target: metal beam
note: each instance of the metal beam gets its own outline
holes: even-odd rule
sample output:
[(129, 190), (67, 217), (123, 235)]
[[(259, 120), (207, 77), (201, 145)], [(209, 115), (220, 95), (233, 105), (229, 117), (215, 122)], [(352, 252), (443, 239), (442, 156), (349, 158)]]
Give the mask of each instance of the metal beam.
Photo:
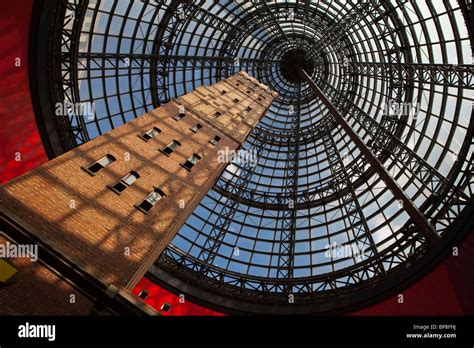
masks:
[(338, 47), (339, 50), (343, 42), (342, 38), (353, 29), (355, 25), (361, 21), (364, 17), (371, 13), (378, 11), (378, 1), (370, 1), (368, 2), (358, 2), (341, 18), (336, 20), (331, 24), (327, 26), (321, 35), (319, 40), (312, 45), (308, 51), (312, 55), (322, 52), (327, 48), (331, 46), (333, 48)]
[(474, 89), (474, 65), (433, 64), (429, 64), (391, 63), (382, 63), (350, 62), (349, 67), (349, 74), (354, 75), (376, 77), (390, 81), (392, 81), (392, 75), (395, 70), (400, 73), (401, 80), (408, 84), (412, 84), (415, 82), (471, 89)]
[[(292, 136), (288, 143), (288, 149), (286, 167), (286, 177), (285, 194), (290, 198), (286, 203), (286, 209), (282, 210), (281, 236), (280, 247), (278, 259), (277, 277), (288, 278), (292, 278), (294, 270), (295, 242), (298, 209), (296, 201), (298, 196), (299, 159), (300, 147), (300, 136), (299, 136), (301, 125), (301, 100), (299, 97), (301, 94), (302, 86), (300, 82), (296, 95), (297, 105), (290, 105), (293, 110), (289, 109), (288, 113), (292, 118)], [(291, 293), (291, 288), (287, 287), (285, 290), (287, 294)]]
[[(223, 205), (222, 210), (216, 222), (213, 226), (205, 243), (201, 250), (198, 258), (203, 261), (203, 265), (209, 265), (213, 264), (214, 260), (227, 232), (231, 227), (235, 215), (237, 211), (242, 198), (242, 192), (247, 185), (250, 179), (255, 172), (257, 166), (249, 161), (245, 161), (240, 173), (235, 173), (234, 177), (230, 180), (236, 180), (235, 186), (226, 185), (223, 193), (221, 193), (226, 200)], [(255, 138), (258, 139), (262, 138), (259, 134), (258, 129), (254, 129), (252, 133)], [(257, 161), (259, 156), (259, 152), (262, 151), (262, 147), (257, 143), (254, 148), (257, 150)], [(204, 275), (208, 271), (206, 267), (202, 267), (201, 271)], [(231, 198), (231, 194), (232, 195), (238, 199)]]
[[(439, 193), (444, 192), (444, 196), (449, 194), (443, 190), (456, 191), (455, 195), (466, 198), (464, 194), (454, 186), (449, 184), (449, 180), (442, 175), (437, 169), (433, 167), (426, 161), (382, 125), (365, 112), (352, 100), (345, 96), (341, 96), (345, 101), (345, 110), (351, 122), (355, 125), (361, 126), (372, 142), (372, 152), (376, 155), (382, 155), (384, 152), (390, 155), (391, 159), (395, 162), (400, 163), (400, 166), (406, 168), (405, 170), (418, 178), (419, 182), (433, 193)], [(334, 91), (334, 87), (326, 83), (323, 88)]]
[[(169, 67), (177, 68), (182, 67), (195, 68), (213, 68), (221, 66), (227, 66), (233, 63), (234, 59), (230, 57), (198, 56), (175, 55), (153, 54), (102, 53), (79, 53), (77, 56), (78, 64), (89, 71), (100, 70), (107, 70), (143, 68), (151, 69), (153, 63), (160, 62), (166, 64), (167, 71), (172, 71)], [(256, 66), (273, 64), (278, 65), (281, 61), (276, 59), (268, 60), (253, 58), (239, 58), (241, 65), (251, 65), (256, 64)], [(86, 66), (83, 61), (85, 60), (96, 65)]]
[(440, 238), (434, 228), (422, 213), (418, 209), (401, 188), (393, 179), (387, 170), (383, 165), (354, 131), (350, 125), (332, 103), (320, 89), (307, 73), (303, 69), (299, 69), (299, 72), (302, 78), (307, 82), (309, 86), (323, 103), (332, 115), (363, 154), (372, 167), (374, 168), (380, 177), (391, 191), (395, 197), (403, 202), (403, 207), (420, 230), (420, 233), (426, 237), (431, 243), (436, 243)]
[[(358, 244), (359, 250), (363, 250), (365, 256), (371, 257), (376, 255), (377, 251), (377, 247), (357, 196), (356, 191), (352, 183), (352, 179), (347, 170), (344, 159), (339, 150), (332, 134), (328, 131), (324, 138), (323, 144), (328, 155), (329, 166), (333, 178), (339, 178), (333, 181), (333, 185), (340, 195), (339, 200), (340, 204), (345, 210), (345, 215), (351, 227), (354, 238), (348, 238)], [(381, 262), (377, 271), (383, 274), (384, 268)]]

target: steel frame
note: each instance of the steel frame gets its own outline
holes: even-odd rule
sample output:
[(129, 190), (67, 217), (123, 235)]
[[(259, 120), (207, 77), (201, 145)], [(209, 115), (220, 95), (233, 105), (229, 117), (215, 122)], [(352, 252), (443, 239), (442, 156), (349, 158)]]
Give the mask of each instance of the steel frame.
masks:
[[(467, 2), (445, 3), (435, 11), (431, 3), (373, 0), (364, 3), (340, 1), (322, 2), (253, 2), (242, 0), (217, 2), (164, 0), (133, 2), (122, 8), (113, 0), (108, 7), (98, 2), (60, 0), (35, 4), (38, 21), (53, 23), (45, 30), (32, 30), (32, 60), (33, 99), (39, 127), (51, 158), (202, 85), (214, 83), (243, 69), (281, 94), (243, 146), (243, 150), (257, 150), (258, 165), (253, 167), (237, 164), (230, 165), (166, 251), (156, 262), (148, 277), (177, 292), (187, 291), (199, 302), (225, 311), (254, 313), (341, 312), (370, 301), (365, 294), (380, 299), (418, 271), (421, 275), (434, 265), (434, 251), (444, 255), (453, 242), (473, 203), (472, 115), (466, 105), (472, 103), (473, 67), (463, 62), (467, 44), (474, 39), (460, 30), (470, 8)], [(357, 147), (342, 131), (332, 114), (307, 85), (287, 82), (278, 71), (283, 53), (293, 48), (306, 49), (316, 68), (311, 78), (362, 141)], [(401, 210), (393, 212), (396, 197), (386, 198), (387, 188), (361, 151), (365, 145), (412, 202), (414, 210), (425, 217), (442, 240), (435, 248), (427, 242), (427, 236)], [(323, 240), (362, 244), (368, 251), (367, 259), (321, 259)], [(73, 102), (93, 101), (100, 105), (97, 118), (91, 121), (72, 115), (68, 119), (54, 116), (54, 105), (65, 100)], [(386, 101), (400, 104), (417, 102), (422, 104), (422, 118), (417, 120), (403, 115), (380, 115)], [(452, 153), (457, 155), (448, 171), (443, 166)], [(241, 249), (240, 260), (228, 254), (235, 246)], [(444, 27), (439, 18), (446, 13), (452, 26)], [(296, 297), (294, 306), (287, 304), (289, 295)], [(288, 115), (288, 105), (295, 105), (295, 114)], [(438, 57), (432, 49), (435, 45), (442, 47)], [(443, 36), (448, 28), (452, 39)]]

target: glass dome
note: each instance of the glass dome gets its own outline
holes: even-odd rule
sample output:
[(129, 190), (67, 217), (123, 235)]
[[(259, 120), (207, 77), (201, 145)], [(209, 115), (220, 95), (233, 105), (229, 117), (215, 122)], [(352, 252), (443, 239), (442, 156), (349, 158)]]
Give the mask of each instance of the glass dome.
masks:
[[(41, 5), (52, 25), (36, 34), (38, 65), (47, 63), (48, 69), (38, 69), (38, 95), (34, 97), (41, 127), (55, 130), (42, 134), (51, 157), (107, 132), (199, 86), (212, 84), (243, 70), (280, 94), (240, 150), (148, 274), (151, 279), (174, 292), (189, 294), (195, 301), (229, 313), (342, 313), (381, 299), (409, 284), (432, 268), (462, 236), (472, 208), (473, 173), (472, 112), (473, 93), (472, 36), (467, 18), (469, 5), (464, 1), (445, 2), (385, 0), (353, 1), (178, 1), (67, 1)], [(295, 72), (294, 67), (302, 65), (440, 236), (437, 246), (429, 243), (391, 191), (311, 89)], [(50, 116), (54, 103), (62, 101), (93, 103), (96, 117), (87, 118), (71, 113), (67, 119)], [(45, 96), (44, 87), (55, 92)], [(250, 152), (255, 160), (245, 160)]]

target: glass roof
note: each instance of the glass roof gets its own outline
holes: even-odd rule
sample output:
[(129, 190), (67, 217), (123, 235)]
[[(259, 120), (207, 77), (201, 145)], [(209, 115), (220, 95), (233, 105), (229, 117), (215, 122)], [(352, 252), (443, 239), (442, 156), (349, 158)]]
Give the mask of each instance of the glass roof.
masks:
[[(179, 279), (211, 292), (223, 284), (221, 294), (244, 301), (269, 296), (275, 301), (284, 301), (289, 294), (300, 294), (302, 300), (337, 289), (359, 289), (409, 264), (414, 253), (423, 249), (423, 239), (407, 239), (408, 231), (417, 236), (407, 213), (306, 83), (289, 81), (282, 72), (285, 54), (293, 49), (303, 51), (313, 68), (312, 77), (409, 197), (431, 222), (441, 236), (472, 195), (472, 179), (464, 178), (472, 162), (472, 117), (473, 88), (471, 43), (460, 3), (456, 1), (264, 1), (164, 1), (92, 0), (79, 2), (70, 0), (63, 22), (65, 30), (79, 31), (76, 59), (63, 71), (74, 71), (72, 90), (67, 77), (63, 82), (64, 94), (71, 99), (95, 104), (95, 118), (69, 117), (78, 144), (99, 136), (176, 97), (244, 70), (280, 94), (243, 146), (239, 157), (231, 163), (188, 220), (156, 265)], [(451, 216), (441, 208), (446, 205), (460, 205), (460, 209)], [(257, 159), (250, 163), (242, 158), (250, 152)], [(72, 49), (65, 42), (60, 51), (67, 53)]]

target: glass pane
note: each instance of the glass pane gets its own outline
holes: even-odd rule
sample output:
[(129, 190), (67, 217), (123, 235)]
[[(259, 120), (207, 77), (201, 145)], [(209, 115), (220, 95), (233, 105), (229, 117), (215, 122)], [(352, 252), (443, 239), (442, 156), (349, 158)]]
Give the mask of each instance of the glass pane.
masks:
[(189, 160), (189, 162), (193, 163), (191, 164), (196, 164), (201, 158), (201, 157), (197, 155), (193, 155)]
[(169, 145), (169, 148), (174, 151), (176, 149), (181, 145), (177, 142), (175, 141)]
[(133, 184), (138, 178), (138, 176), (137, 175), (133, 173), (129, 173), (129, 174), (125, 176), (122, 180), (124, 182), (129, 185)]
[(162, 196), (159, 192), (155, 191), (151, 192), (153, 193), (150, 193), (146, 200), (153, 205), (155, 205), (162, 197)]
[(115, 158), (109, 154), (98, 161), (98, 163), (104, 167), (105, 167), (114, 161), (115, 161)]

